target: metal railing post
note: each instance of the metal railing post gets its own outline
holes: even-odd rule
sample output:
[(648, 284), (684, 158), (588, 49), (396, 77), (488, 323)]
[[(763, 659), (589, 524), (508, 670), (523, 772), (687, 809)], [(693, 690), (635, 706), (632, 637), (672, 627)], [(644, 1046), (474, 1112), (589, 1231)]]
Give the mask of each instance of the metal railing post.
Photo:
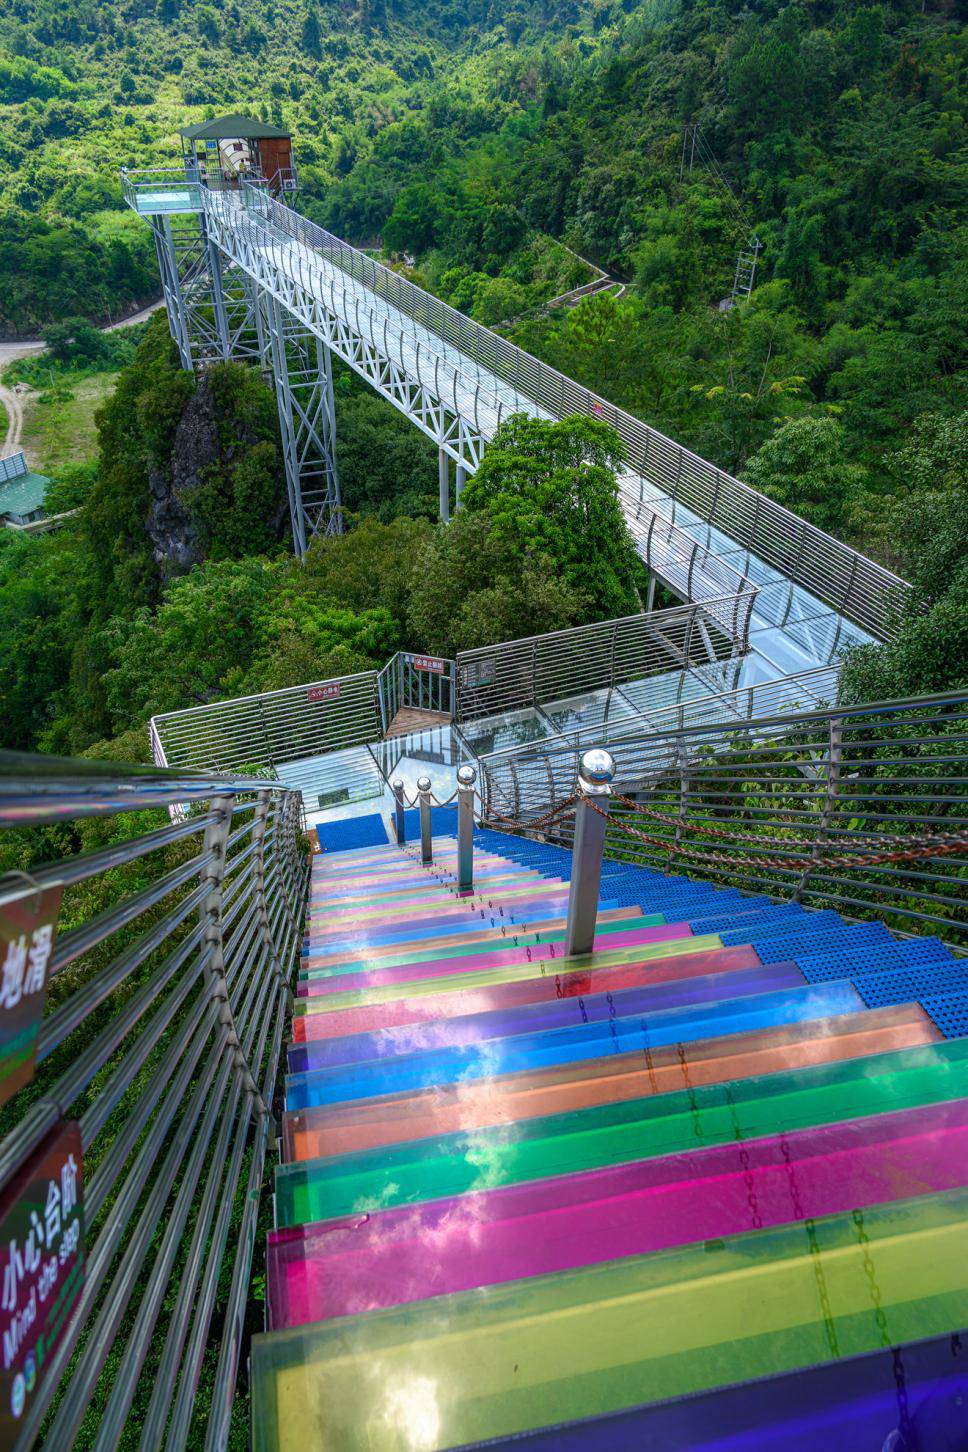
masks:
[(404, 783), (398, 779), (392, 783), (392, 789), (394, 796), (394, 822), (396, 839), (398, 846), (403, 846), (406, 840), (404, 806)]
[(615, 772), (615, 761), (608, 751), (598, 748), (584, 752), (579, 763), (578, 790), (565, 948), (566, 956), (585, 955), (592, 951), (594, 944), (610, 788)]
[(470, 890), (473, 885), (473, 827), (476, 773), (474, 768), (468, 765), (462, 765), (457, 772), (458, 820), (458, 885), (460, 890)]
[(272, 1115), (254, 1078), (241, 1040), (230, 1000), (226, 971), (222, 913), (223, 883), (234, 799), (232, 793), (211, 798), (209, 804), (212, 820), (205, 830), (203, 848), (207, 859), (201, 882), (208, 888), (199, 910), (200, 919), (204, 926), (204, 942), (207, 948), (206, 971), (219, 1022), (224, 1030), (226, 1046), (231, 1053), (234, 1068), (240, 1076), (243, 1088), (254, 1100), (256, 1111), (272, 1123)]
[(429, 863), (432, 859), (431, 805), (430, 801), (431, 789), (431, 782), (428, 777), (422, 776), (417, 783), (419, 798), (421, 850), (421, 859), (423, 863)]

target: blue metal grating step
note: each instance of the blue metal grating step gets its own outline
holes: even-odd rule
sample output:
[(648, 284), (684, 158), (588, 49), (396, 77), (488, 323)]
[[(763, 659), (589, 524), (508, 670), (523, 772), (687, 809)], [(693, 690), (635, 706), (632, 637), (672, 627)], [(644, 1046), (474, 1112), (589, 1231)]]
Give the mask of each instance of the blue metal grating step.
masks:
[(821, 982), (840, 978), (854, 971), (876, 972), (908, 968), (921, 964), (942, 964), (956, 961), (947, 946), (937, 939), (918, 939), (894, 941), (847, 951), (811, 953), (797, 956), (797, 962), (808, 981)]

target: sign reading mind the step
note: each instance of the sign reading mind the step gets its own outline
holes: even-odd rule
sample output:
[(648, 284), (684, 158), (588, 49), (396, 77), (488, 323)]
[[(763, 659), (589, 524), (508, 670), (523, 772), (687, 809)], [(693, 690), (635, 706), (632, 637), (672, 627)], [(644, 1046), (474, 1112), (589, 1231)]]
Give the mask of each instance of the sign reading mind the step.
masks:
[(307, 701), (310, 703), (328, 700), (337, 699), (340, 694), (340, 682), (332, 682), (311, 687), (307, 691)]
[(62, 892), (60, 887), (38, 890), (29, 890), (7, 902), (0, 909), (0, 1105), (33, 1078), (38, 1029), (43, 1014), (49, 965), (53, 949)]
[(9, 1452), (16, 1446), (26, 1416), (48, 1374), (50, 1362), (80, 1296), (84, 1278), (84, 1236), (81, 1128), (75, 1121), (62, 1121), (33, 1153), (0, 1197), (0, 1452)]
[(444, 674), (446, 663), (445, 659), (421, 655), (410, 655), (407, 660), (414, 669), (433, 673)]

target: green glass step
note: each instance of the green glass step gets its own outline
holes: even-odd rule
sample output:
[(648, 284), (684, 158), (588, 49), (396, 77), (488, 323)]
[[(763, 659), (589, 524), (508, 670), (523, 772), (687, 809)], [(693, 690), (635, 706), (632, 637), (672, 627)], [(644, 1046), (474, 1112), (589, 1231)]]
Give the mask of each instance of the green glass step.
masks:
[(511, 1124), (381, 1147), (351, 1154), (279, 1165), (275, 1183), (276, 1226), (283, 1227), (597, 1168), (735, 1140), (741, 1140), (953, 1099), (968, 1095), (968, 1042), (965, 1038), (854, 1060), (840, 1061), (738, 1081), (713, 1084)]

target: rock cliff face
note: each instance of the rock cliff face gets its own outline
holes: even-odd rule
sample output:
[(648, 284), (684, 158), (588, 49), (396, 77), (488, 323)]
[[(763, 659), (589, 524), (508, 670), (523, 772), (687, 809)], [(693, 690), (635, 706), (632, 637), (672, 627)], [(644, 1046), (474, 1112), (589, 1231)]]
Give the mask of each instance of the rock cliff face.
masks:
[[(264, 435), (239, 418), (233, 409), (227, 417), (224, 398), (213, 384), (212, 374), (202, 374), (193, 393), (187, 400), (173, 436), (170, 456), (162, 466), (148, 470), (150, 497), (147, 531), (163, 582), (190, 569), (209, 555), (208, 532), (198, 499), (204, 487), (210, 497), (214, 481), (220, 493), (223, 479), (228, 486), (234, 470)], [(288, 522), (283, 485), (281, 504), (278, 497), (262, 522), (273, 540), (283, 539)], [(212, 508), (209, 496), (206, 507)]]

